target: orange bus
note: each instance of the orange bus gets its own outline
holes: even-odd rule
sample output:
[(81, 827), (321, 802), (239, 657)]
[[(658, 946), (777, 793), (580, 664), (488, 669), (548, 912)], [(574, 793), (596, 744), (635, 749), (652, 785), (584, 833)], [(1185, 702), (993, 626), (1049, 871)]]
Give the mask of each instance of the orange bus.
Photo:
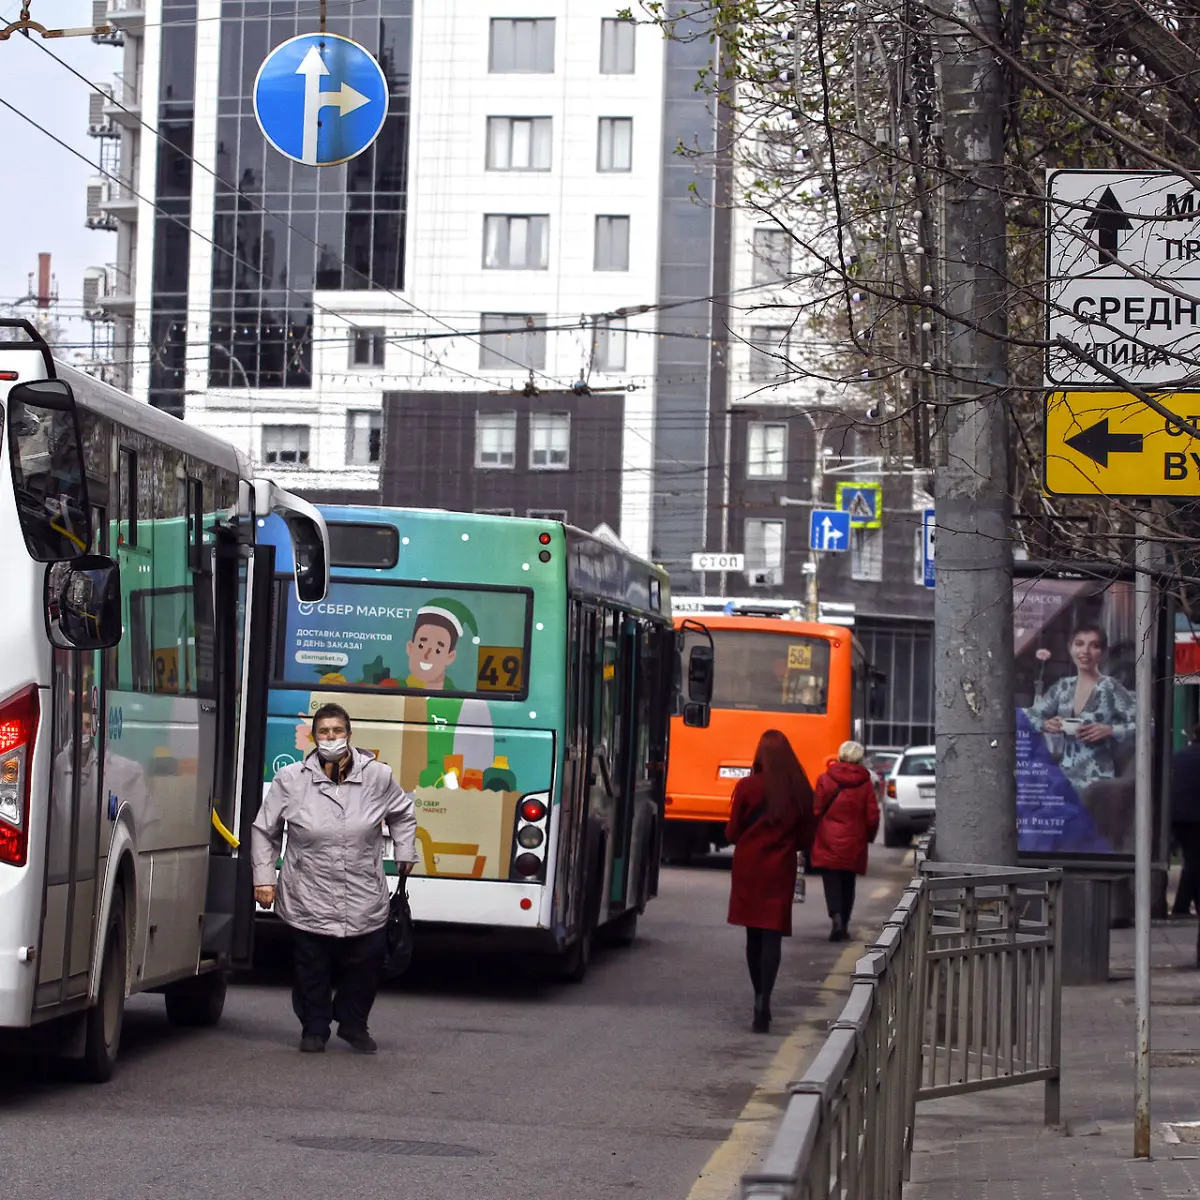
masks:
[(700, 619), (713, 637), (715, 664), (710, 723), (707, 728), (685, 727), (681, 715), (672, 719), (669, 745), (663, 858), (678, 862), (727, 844), (724, 835), (735, 782), (750, 772), (757, 743), (765, 729), (780, 729), (788, 738), (813, 783), (845, 740), (863, 740), (869, 700), (876, 677), (850, 627), (794, 620), (785, 614), (793, 607), (785, 602), (738, 606), (743, 615), (725, 615), (705, 609), (720, 602), (711, 599), (696, 612), (676, 613), (677, 629), (690, 617)]

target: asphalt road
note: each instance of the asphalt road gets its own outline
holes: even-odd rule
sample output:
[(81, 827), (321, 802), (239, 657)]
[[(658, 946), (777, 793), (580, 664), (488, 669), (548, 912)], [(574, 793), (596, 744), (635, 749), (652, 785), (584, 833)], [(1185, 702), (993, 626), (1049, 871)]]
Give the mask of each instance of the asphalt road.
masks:
[[(260, 939), (260, 970), (230, 989), (223, 1022), (217, 1030), (190, 1031), (168, 1028), (159, 996), (136, 997), (127, 1010), (121, 1062), (113, 1082), (99, 1087), (72, 1083), (53, 1070), (7, 1067), (0, 1071), (0, 1178), (13, 1200), (161, 1200), (271, 1196), (280, 1200), (398, 1200), (597, 1200), (629, 1196), (684, 1200), (794, 1028), (823, 1029), (838, 996), (820, 988), (846, 947), (830, 944), (819, 879), (809, 879), (809, 900), (795, 909), (796, 936), (786, 942), (771, 1036), (750, 1033), (752, 997), (744, 965), (742, 931), (725, 925), (729, 859), (714, 858), (697, 866), (664, 870), (660, 897), (647, 909), (634, 947), (599, 950), (583, 985), (550, 982), (507, 960), (424, 955), (400, 988), (382, 993), (371, 1018), (380, 1054), (362, 1058), (334, 1039), (323, 1057), (297, 1053), (298, 1027), (291, 1012), (286, 942), (276, 936)], [(911, 872), (901, 853), (876, 846), (852, 925), (856, 936), (873, 934)]]

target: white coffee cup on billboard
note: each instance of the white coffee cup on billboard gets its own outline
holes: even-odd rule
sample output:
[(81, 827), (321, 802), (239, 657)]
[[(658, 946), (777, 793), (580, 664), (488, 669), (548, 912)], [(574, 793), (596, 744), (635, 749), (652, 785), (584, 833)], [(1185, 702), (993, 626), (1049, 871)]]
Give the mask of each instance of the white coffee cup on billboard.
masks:
[(1077, 736), (1080, 729), (1085, 722), (1082, 718), (1078, 717), (1061, 717), (1062, 730), (1065, 734), (1072, 737)]

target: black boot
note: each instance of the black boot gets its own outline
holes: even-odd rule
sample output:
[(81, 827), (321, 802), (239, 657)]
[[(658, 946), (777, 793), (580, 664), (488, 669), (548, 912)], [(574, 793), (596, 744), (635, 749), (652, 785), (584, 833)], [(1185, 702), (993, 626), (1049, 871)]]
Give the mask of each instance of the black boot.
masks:
[(835, 914), (831, 920), (831, 930), (828, 941), (837, 942), (843, 940), (843, 928), (840, 914)]
[(752, 1028), (755, 1033), (769, 1033), (770, 1027), (770, 1018), (769, 1005), (761, 995), (756, 995)]

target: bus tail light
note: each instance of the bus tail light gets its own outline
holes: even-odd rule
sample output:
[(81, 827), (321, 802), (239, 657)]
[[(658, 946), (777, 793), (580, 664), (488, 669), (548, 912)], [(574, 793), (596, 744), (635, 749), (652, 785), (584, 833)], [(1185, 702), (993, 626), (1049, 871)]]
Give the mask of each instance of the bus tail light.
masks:
[(22, 867), (27, 860), (29, 808), (32, 756), (40, 715), (40, 707), (37, 687), (32, 685), (0, 704), (0, 862)]
[(894, 780), (888, 780), (886, 791), (889, 799), (896, 799), (897, 793), (896, 784)]
[(510, 880), (525, 882), (544, 882), (546, 863), (549, 810), (549, 796), (544, 793), (523, 797), (517, 809), (514, 836), (514, 857), (511, 865)]

